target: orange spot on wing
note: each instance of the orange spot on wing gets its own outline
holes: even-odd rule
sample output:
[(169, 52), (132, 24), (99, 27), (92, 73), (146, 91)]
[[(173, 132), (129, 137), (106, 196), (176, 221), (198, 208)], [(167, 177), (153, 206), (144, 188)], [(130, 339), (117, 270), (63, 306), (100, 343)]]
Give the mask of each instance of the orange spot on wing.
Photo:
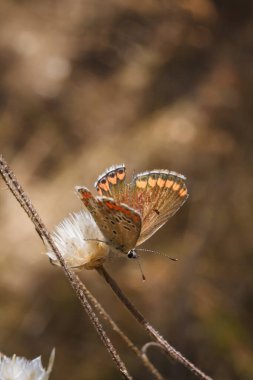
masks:
[(168, 179), (166, 182), (166, 186), (167, 188), (171, 188), (174, 182), (174, 181)]
[(152, 178), (153, 177), (149, 177), (148, 181), (148, 185), (153, 188), (153, 186), (154, 188), (157, 182), (157, 180)]
[(107, 180), (105, 183), (101, 183), (100, 181), (99, 186), (102, 190), (107, 192), (108, 190), (109, 192), (109, 185)]
[(114, 210), (119, 211), (124, 213), (125, 211), (125, 209), (121, 207), (121, 206), (108, 201), (108, 202), (105, 203), (107, 207), (111, 209), (112, 210)]
[(141, 179), (136, 181), (136, 185), (138, 188), (145, 189), (147, 185), (147, 180)]
[(182, 197), (186, 196), (187, 192), (187, 189), (182, 188), (179, 192), (180, 197)]
[(122, 181), (125, 177), (126, 173), (125, 172), (121, 173), (118, 172), (117, 174), (117, 178)]
[(108, 179), (109, 182), (115, 185), (117, 182), (117, 177), (116, 176), (112, 177), (109, 176)]
[(86, 191), (81, 191), (81, 195), (83, 200), (85, 200), (89, 199), (93, 197), (91, 193)]
[(134, 213), (130, 210), (123, 208), (120, 207), (119, 210), (120, 211), (129, 217), (133, 220), (135, 221), (139, 221), (139, 216), (135, 214), (132, 214)]
[(132, 213), (132, 211), (125, 208), (119, 205), (112, 203), (108, 201), (105, 204), (109, 209), (121, 212), (121, 213), (126, 215), (133, 219), (135, 221), (139, 221), (139, 216), (135, 214)]
[(84, 192), (81, 191), (81, 198), (82, 201), (85, 206), (88, 207), (90, 203), (90, 199), (94, 197), (93, 196), (90, 192), (86, 191), (82, 191)]
[(139, 222), (140, 219), (139, 216), (138, 216), (135, 214), (133, 214), (132, 217), (133, 220), (137, 222)]
[(164, 187), (165, 183), (165, 180), (161, 178), (158, 178), (157, 183), (157, 184), (160, 188)]
[(108, 202), (105, 203), (107, 207), (111, 209), (115, 209), (115, 206), (117, 206), (112, 203), (108, 201)]
[(180, 186), (180, 184), (176, 183), (174, 183), (173, 187), (171, 188), (175, 191), (179, 190)]

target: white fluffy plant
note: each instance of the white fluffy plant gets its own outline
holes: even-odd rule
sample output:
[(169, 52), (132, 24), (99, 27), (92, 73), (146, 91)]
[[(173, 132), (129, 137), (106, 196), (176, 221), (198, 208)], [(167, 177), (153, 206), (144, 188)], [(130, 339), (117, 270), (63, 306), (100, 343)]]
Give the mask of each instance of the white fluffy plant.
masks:
[(13, 357), (8, 357), (0, 353), (0, 380), (48, 380), (51, 372), (54, 360), (55, 354), (55, 350), (53, 350), (50, 356), (48, 367), (47, 370), (43, 368), (40, 356), (30, 361), (22, 357), (19, 357), (15, 355), (11, 356)]
[[(109, 255), (109, 246), (103, 242), (105, 239), (94, 220), (88, 211), (82, 210), (81, 211), (71, 214), (66, 218), (57, 226), (52, 234), (52, 237), (56, 245), (65, 261), (67, 267), (79, 269), (93, 269), (102, 265)], [(48, 250), (47, 254), (53, 264), (60, 265), (55, 254), (50, 247), (46, 244)]]

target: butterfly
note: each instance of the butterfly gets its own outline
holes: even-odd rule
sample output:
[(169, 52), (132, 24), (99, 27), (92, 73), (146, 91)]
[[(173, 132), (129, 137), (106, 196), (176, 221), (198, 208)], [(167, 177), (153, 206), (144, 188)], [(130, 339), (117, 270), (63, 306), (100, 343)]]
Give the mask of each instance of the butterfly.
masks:
[(186, 178), (182, 175), (175, 172), (161, 169), (142, 172), (134, 176), (130, 183), (126, 183), (126, 169), (124, 164), (112, 166), (100, 175), (94, 185), (99, 195), (94, 197), (91, 192), (85, 187), (75, 187), (78, 195), (85, 206), (92, 216), (105, 238), (112, 251), (117, 251), (127, 255), (130, 258), (138, 257), (134, 249), (148, 239), (172, 217), (184, 203), (188, 197), (188, 192), (185, 183)]

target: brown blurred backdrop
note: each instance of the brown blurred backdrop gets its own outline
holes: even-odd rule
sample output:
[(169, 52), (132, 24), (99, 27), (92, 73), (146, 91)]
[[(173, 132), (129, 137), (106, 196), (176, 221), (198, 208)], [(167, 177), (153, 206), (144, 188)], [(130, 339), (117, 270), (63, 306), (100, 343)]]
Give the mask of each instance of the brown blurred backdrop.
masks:
[[(253, 30), (252, 1), (176, 0), (109, 1), (85, 0), (3, 0), (0, 5), (0, 139), (1, 151), (9, 162), (50, 229), (70, 212), (82, 208), (73, 191), (75, 184), (92, 188), (95, 178), (109, 165), (125, 162), (129, 173), (163, 167), (187, 175), (190, 198), (177, 215), (144, 245), (180, 259), (176, 264), (160, 256), (147, 255), (141, 260), (148, 281), (143, 283), (135, 261), (115, 260), (106, 267), (152, 324), (183, 354), (217, 380), (253, 379), (253, 335), (252, 226), (253, 204), (252, 152), (253, 86)], [(0, 262), (0, 350), (9, 355), (13, 353), (31, 358), (41, 354), (46, 359), (52, 348), (56, 346), (56, 360), (51, 380), (115, 379), (119, 376), (59, 268), (52, 267), (42, 254), (44, 249), (29, 220), (2, 182), (0, 196), (1, 247)], [(142, 346), (148, 339), (94, 271), (81, 273), (85, 282), (112, 315), (138, 345)], [(181, 366), (167, 360), (154, 350), (150, 350), (151, 357), (168, 379), (195, 379)], [(112, 333), (113, 338), (135, 379), (151, 379), (140, 364)]]

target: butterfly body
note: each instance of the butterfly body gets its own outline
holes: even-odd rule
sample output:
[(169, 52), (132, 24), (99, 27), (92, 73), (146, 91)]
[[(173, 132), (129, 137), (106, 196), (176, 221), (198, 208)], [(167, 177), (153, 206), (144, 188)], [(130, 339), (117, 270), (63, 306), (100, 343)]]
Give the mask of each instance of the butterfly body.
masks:
[(171, 171), (158, 169), (137, 174), (130, 183), (125, 183), (126, 171), (124, 165), (117, 165), (109, 168), (98, 178), (95, 184), (99, 196), (94, 197), (90, 191), (84, 187), (77, 187), (77, 191), (84, 205), (91, 214), (112, 250), (120, 252), (127, 255), (132, 258), (136, 258), (135, 248), (146, 240), (165, 224), (170, 217), (174, 215), (187, 199), (188, 195), (184, 176)]

